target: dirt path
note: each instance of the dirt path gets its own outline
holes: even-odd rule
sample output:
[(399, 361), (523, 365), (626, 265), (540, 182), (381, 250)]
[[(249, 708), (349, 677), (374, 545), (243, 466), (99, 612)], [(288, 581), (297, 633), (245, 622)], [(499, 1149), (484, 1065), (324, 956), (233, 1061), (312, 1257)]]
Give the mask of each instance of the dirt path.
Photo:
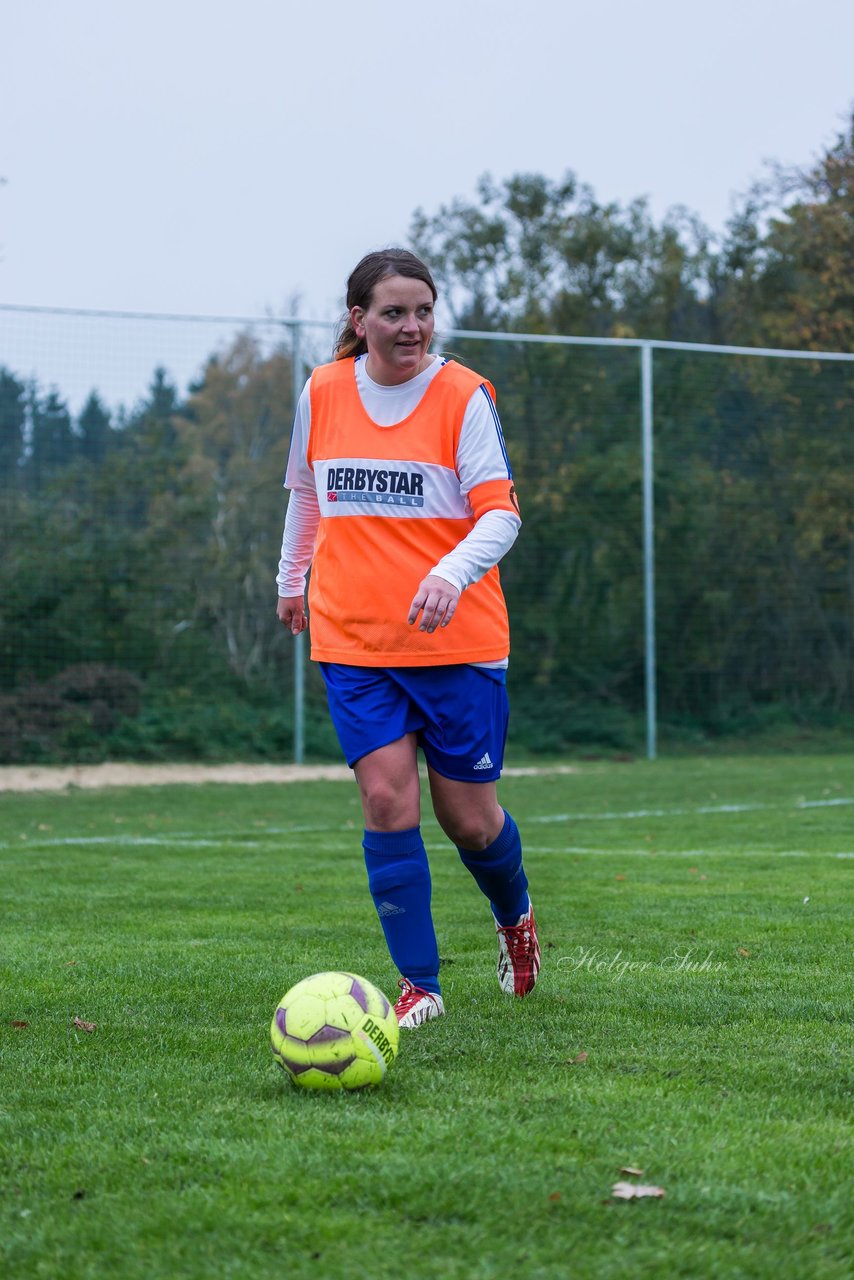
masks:
[[(347, 780), (353, 776), (347, 765), (294, 765), (226, 764), (221, 765), (104, 763), (96, 765), (62, 766), (0, 766), (0, 791), (56, 791), (68, 788), (95, 789), (108, 787), (157, 786), (180, 784), (219, 783), (242, 784), (279, 783), (283, 784), (319, 780)], [(543, 774), (566, 774), (576, 772), (571, 766), (547, 766), (543, 767), (508, 767), (502, 772), (505, 777), (532, 776)]]

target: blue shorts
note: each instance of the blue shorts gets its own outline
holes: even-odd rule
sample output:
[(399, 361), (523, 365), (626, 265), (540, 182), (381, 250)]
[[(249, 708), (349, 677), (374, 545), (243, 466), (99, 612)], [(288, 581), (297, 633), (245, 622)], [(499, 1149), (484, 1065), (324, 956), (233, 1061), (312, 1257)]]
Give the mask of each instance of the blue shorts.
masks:
[(320, 663), (334, 726), (350, 768), (365, 755), (414, 731), (428, 764), (444, 777), (465, 782), (492, 782), (500, 776), (507, 734), (508, 710), (505, 669), (464, 665), (376, 668)]

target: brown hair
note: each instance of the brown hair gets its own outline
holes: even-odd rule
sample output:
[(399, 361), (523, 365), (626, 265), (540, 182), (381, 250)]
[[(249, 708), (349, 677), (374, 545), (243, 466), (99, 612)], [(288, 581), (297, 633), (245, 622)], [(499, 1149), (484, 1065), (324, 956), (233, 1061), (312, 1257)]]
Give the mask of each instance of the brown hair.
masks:
[(363, 354), (367, 351), (366, 340), (355, 333), (349, 314), (353, 307), (370, 308), (375, 287), (381, 280), (390, 276), (398, 275), (422, 281), (430, 288), (435, 303), (437, 296), (437, 290), (429, 270), (416, 255), (407, 250), (398, 247), (368, 253), (357, 265), (348, 279), (346, 300), (347, 312), (336, 342), (334, 355), (336, 360)]

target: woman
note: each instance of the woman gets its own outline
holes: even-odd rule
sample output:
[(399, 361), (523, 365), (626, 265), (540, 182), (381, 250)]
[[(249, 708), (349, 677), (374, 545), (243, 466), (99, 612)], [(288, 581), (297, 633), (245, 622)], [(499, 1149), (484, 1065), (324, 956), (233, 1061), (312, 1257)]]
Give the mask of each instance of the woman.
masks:
[(444, 1013), (436, 938), (431, 915), (431, 879), (420, 827), (419, 746), (426, 757), (432, 805), (437, 819), (493, 908), (499, 945), (498, 978), (504, 992), (524, 997), (536, 983), (540, 954), (516, 825), (496, 800), (507, 725), (505, 677), (509, 650), (509, 623), (495, 565), (516, 539), (520, 519), (492, 387), (475, 372), (430, 353), (437, 291), (426, 265), (405, 249), (369, 253), (348, 279), (347, 318), (332, 363), (315, 368), (299, 401), (285, 482), (290, 492), (278, 579), (278, 618), (295, 636), (307, 627), (303, 592), (310, 563), (311, 658), (320, 662), (336, 732), (359, 785), (365, 824), (363, 845), (370, 889), (392, 958), (402, 975), (396, 1010), (401, 1027), (414, 1027)]

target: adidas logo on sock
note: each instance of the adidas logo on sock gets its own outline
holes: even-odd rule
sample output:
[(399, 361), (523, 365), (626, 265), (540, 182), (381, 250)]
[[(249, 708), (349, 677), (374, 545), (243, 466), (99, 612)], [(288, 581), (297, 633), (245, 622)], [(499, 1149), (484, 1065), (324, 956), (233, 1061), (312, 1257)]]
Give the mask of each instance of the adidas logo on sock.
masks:
[(478, 762), (473, 767), (475, 770), (490, 769), (494, 768), (489, 752), (486, 752)]
[(377, 908), (378, 915), (380, 918), (405, 913), (405, 908), (396, 905), (387, 901), (383, 901)]

